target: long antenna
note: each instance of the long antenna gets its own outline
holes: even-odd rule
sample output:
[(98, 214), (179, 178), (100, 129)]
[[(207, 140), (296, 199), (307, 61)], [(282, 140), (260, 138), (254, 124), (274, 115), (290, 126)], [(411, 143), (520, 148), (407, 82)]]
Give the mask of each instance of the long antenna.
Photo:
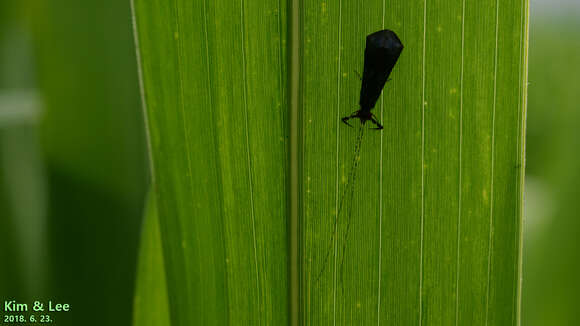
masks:
[[(324, 271), (331, 252), (333, 242), (335, 239), (338, 232), (338, 222), (343, 206), (345, 197), (348, 192), (350, 195), (350, 201), (351, 203), (354, 193), (354, 186), (356, 179), (356, 171), (358, 165), (364, 131), (364, 125), (361, 124), (355, 145), (355, 148), (353, 153), (349, 175), (346, 186), (342, 194), (339, 202), (339, 206), (334, 223), (332, 235), (322, 264), (322, 268), (315, 279), (315, 283), (318, 282)], [(348, 236), (348, 231), (350, 227), (352, 209), (349, 209), (349, 215), (345, 237), (345, 242)], [(343, 252), (346, 245), (344, 243), (343, 248)], [(342, 266), (344, 259), (343, 259), (340, 266)]]

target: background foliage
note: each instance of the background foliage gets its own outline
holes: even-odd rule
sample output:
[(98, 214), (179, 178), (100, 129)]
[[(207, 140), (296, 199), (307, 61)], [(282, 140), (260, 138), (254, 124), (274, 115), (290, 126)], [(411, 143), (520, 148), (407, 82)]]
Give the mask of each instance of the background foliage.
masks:
[(580, 245), (578, 214), (580, 210), (578, 186), (580, 159), (575, 149), (579, 146), (580, 135), (577, 127), (580, 120), (580, 105), (577, 99), (580, 71), (580, 40), (579, 27), (580, 7), (576, 2), (576, 7), (553, 9), (537, 5), (534, 23), (531, 28), (529, 113), (528, 126), (526, 217), (524, 269), (523, 325), (573, 325), (579, 323), (576, 295), (580, 287), (576, 277), (580, 271), (578, 252)]
[(147, 185), (143, 127), (140, 108), (135, 56), (131, 29), (129, 3), (124, 1), (85, 1), (48, 0), (44, 1), (3, 1), (1, 42), (2, 63), (0, 72), (4, 94), (13, 101), (0, 103), (3, 112), (20, 112), (20, 122), (1, 123), (2, 159), (0, 182), (3, 196), (1, 214), (2, 231), (13, 245), (6, 246), (9, 259), (2, 260), (1, 287), (8, 286), (7, 291), (0, 293), (1, 300), (12, 298), (26, 302), (34, 300), (51, 300), (71, 304), (71, 312), (52, 316), (58, 325), (126, 325), (130, 323), (134, 291), (136, 256), (144, 194)]

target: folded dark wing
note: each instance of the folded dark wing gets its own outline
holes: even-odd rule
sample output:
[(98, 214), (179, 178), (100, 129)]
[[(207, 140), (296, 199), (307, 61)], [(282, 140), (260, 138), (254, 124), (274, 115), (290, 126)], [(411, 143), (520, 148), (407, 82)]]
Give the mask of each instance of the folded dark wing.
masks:
[(369, 110), (374, 107), (389, 76), (403, 49), (403, 45), (395, 33), (389, 30), (383, 30), (374, 33), (367, 36), (364, 60), (364, 66), (363, 77), (360, 96), (360, 107), (364, 110)]

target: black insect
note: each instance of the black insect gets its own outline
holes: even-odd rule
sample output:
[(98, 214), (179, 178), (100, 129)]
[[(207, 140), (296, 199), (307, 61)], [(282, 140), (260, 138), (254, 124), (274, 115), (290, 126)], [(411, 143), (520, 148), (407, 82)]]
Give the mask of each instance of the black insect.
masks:
[(377, 127), (372, 129), (383, 129), (383, 127), (377, 120), (375, 116), (371, 111), (375, 106), (385, 84), (403, 49), (403, 45), (397, 35), (391, 30), (385, 29), (371, 34), (366, 37), (366, 45), (364, 59), (364, 67), (360, 97), (360, 109), (349, 116), (343, 117), (341, 121), (350, 126), (348, 120), (354, 118), (359, 118), (362, 124), (369, 120), (373, 122)]
[[(339, 206), (335, 218), (332, 236), (322, 260), (322, 269), (316, 274), (315, 282), (319, 281), (324, 272), (333, 247), (335, 248), (335, 257), (342, 256), (340, 266), (340, 278), (342, 283), (343, 267), (346, 247), (352, 216), (352, 204), (347, 211), (347, 221), (344, 231), (339, 232), (339, 221), (346, 198), (352, 203), (355, 185), (357, 169), (364, 131), (364, 123), (369, 120), (376, 124), (376, 129), (383, 129), (382, 125), (378, 122), (375, 116), (371, 111), (374, 107), (391, 72), (403, 49), (403, 45), (395, 33), (389, 30), (381, 30), (367, 36), (364, 60), (364, 67), (360, 97), (360, 109), (349, 116), (341, 118), (343, 122), (352, 127), (347, 120), (354, 118), (358, 118), (362, 121), (356, 141), (350, 171), (347, 182), (339, 202)], [(337, 245), (339, 233), (342, 233), (342, 250)]]

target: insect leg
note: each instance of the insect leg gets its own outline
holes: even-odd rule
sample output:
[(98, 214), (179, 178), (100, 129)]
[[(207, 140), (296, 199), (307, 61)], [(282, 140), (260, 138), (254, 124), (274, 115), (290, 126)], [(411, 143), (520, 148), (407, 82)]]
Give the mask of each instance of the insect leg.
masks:
[(348, 120), (352, 118), (353, 117), (348, 116), (350, 117), (344, 117), (342, 118), (342, 122), (349, 126), (350, 127), (352, 127), (352, 125), (347, 122)]
[(383, 129), (383, 127), (377, 120), (375, 115), (373, 114), (372, 113), (371, 120), (377, 127), (375, 128), (371, 128), (374, 129), (379, 130)]
[(361, 74), (356, 70), (353, 71), (357, 74), (357, 75), (360, 80), (362, 81), (362, 79), (363, 79)]
[(347, 124), (348, 126), (352, 127), (352, 125), (347, 122), (349, 120), (353, 118), (357, 117), (358, 111), (356, 111), (356, 112), (352, 114), (349, 116), (344, 117), (341, 119), (343, 123)]

